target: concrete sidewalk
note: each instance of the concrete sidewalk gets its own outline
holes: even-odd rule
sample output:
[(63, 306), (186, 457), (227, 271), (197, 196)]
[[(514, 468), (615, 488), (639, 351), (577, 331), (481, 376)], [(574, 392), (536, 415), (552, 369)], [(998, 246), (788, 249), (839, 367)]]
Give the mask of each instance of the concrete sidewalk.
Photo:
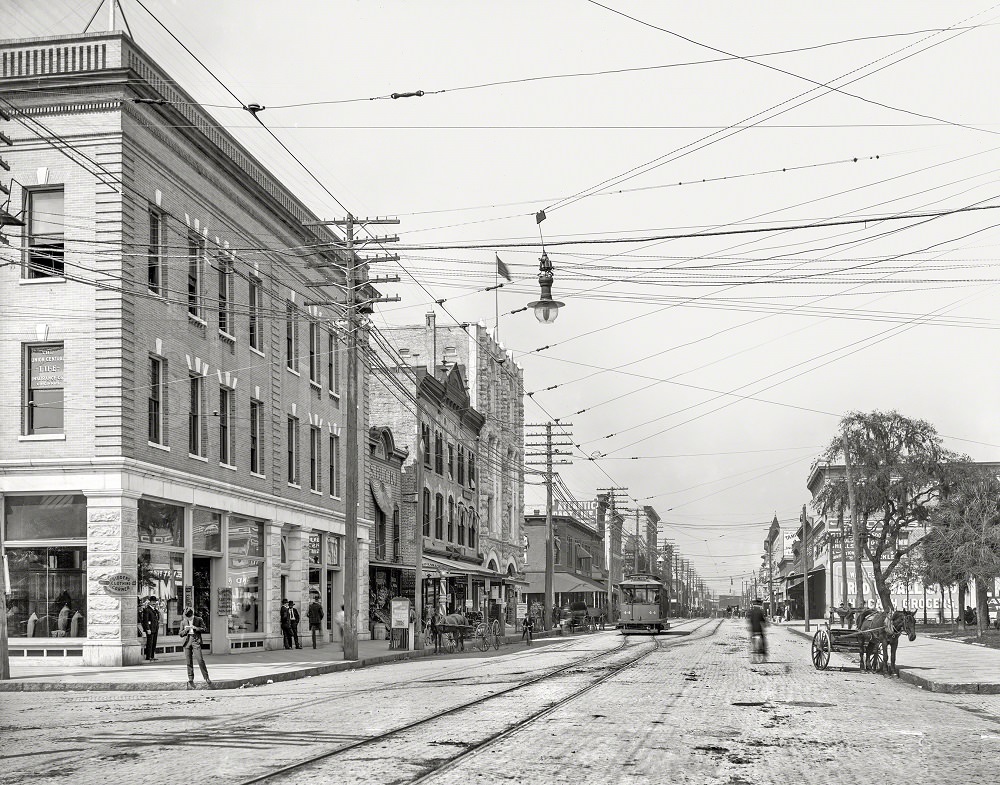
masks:
[[(215, 690), (243, 688), (424, 657), (464, 656), (458, 652), (453, 655), (434, 653), (433, 646), (422, 651), (390, 650), (388, 641), (359, 641), (359, 659), (345, 661), (339, 644), (327, 644), (315, 649), (259, 651), (226, 655), (205, 655), (205, 661)], [(75, 662), (52, 662), (34, 658), (11, 658), (11, 681), (0, 681), (0, 692), (31, 691), (156, 691), (188, 689), (184, 655), (172, 654), (150, 663), (118, 668), (87, 667)], [(560, 640), (559, 633), (535, 633), (535, 639), (545, 643)], [(518, 636), (507, 636), (504, 648), (526, 648)], [(203, 690), (200, 672), (195, 664), (196, 684)], [(467, 640), (465, 652), (479, 654)]]
[[(919, 628), (916, 640), (911, 642), (902, 636), (897, 651), (896, 665), (902, 680), (929, 691), (945, 693), (1000, 694), (1000, 650), (954, 640), (931, 637), (925, 628)], [(810, 648), (802, 653), (808, 661), (811, 657), (811, 641), (817, 630), (824, 624), (823, 620), (810, 620), (810, 632), (805, 632), (803, 620), (771, 625), (771, 634), (782, 628), (808, 640)], [(829, 667), (858, 667), (859, 656), (855, 653), (843, 653), (833, 652)]]

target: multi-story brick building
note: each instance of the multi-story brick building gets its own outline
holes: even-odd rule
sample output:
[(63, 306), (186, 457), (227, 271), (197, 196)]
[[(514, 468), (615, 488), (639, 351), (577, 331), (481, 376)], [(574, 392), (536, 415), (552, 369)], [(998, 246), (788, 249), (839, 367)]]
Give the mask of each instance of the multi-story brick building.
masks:
[[(10, 115), (12, 202), (26, 226), (3, 230), (11, 245), (0, 247), (0, 322), (6, 339), (0, 346), (5, 407), (0, 408), (0, 489), (4, 503), (3, 539), (11, 570), (11, 654), (79, 655), (89, 665), (138, 662), (136, 594), (160, 597), (160, 653), (175, 651), (181, 607), (191, 604), (210, 624), (212, 653), (280, 645), (278, 605), (284, 595), (304, 606), (314, 592), (325, 599), (330, 620), (343, 595), (344, 467), (349, 460), (368, 465), (364, 438), (356, 456), (345, 455), (342, 344), (336, 307), (310, 305), (318, 283), (344, 281), (333, 233), (303, 226), (315, 216), (206, 113), (124, 33), (112, 33), (0, 42), (0, 92)], [(367, 553), (360, 544), (360, 618), (367, 619)], [(370, 521), (361, 510), (360, 537), (366, 541)]]
[[(422, 395), (423, 423), (431, 430), (429, 454), (425, 455), (425, 489), (431, 492), (430, 515), (434, 521), (438, 490), (428, 487), (437, 481), (437, 433), (442, 431), (444, 466), (455, 466), (455, 472), (443, 471), (450, 484), (463, 472), (463, 465), (475, 468), (462, 487), (439, 489), (447, 507), (448, 492), (456, 495), (456, 516), (463, 512), (477, 534), (474, 549), (467, 540), (460, 558), (464, 566), (450, 565), (453, 575), (466, 574), (462, 598), (455, 597), (452, 585), (437, 594), (472, 606), (512, 624), (523, 570), (523, 536), (522, 513), (524, 494), (523, 441), (523, 371), (490, 335), (484, 324), (439, 328), (430, 313), (423, 325), (383, 328), (392, 346), (383, 348), (384, 377), (392, 376), (397, 384)], [(390, 426), (399, 443), (411, 451), (404, 468), (405, 482), (416, 491), (416, 446), (421, 434), (414, 405), (402, 402), (390, 383), (371, 384), (372, 421)], [(434, 535), (425, 536), (424, 542), (431, 559), (457, 557), (457, 535), (436, 544)], [(441, 431), (447, 412), (466, 414)], [(407, 516), (415, 517), (415, 509), (404, 512), (403, 536), (406, 541)], [(439, 391), (434, 382), (445, 383), (445, 389)]]

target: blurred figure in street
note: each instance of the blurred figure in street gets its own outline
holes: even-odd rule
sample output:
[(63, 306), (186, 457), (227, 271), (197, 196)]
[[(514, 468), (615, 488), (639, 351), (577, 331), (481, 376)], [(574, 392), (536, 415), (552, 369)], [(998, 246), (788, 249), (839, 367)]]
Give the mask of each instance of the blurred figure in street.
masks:
[(183, 649), (185, 656), (188, 680), (187, 689), (195, 689), (193, 662), (197, 658), (201, 674), (209, 690), (213, 686), (202, 654), (203, 634), (207, 631), (207, 627), (202, 618), (194, 615), (194, 610), (191, 606), (185, 609), (179, 632), (183, 642)]
[(764, 629), (767, 623), (767, 617), (764, 609), (762, 600), (757, 597), (753, 602), (747, 614), (748, 623), (751, 636), (751, 643), (752, 645), (758, 637), (760, 642), (760, 652), (766, 662), (768, 654), (766, 639)]
[(321, 630), (321, 622), (325, 615), (318, 595), (313, 595), (311, 602), (307, 609), (307, 616), (312, 639), (312, 648), (317, 649), (317, 635)]
[(340, 640), (343, 641), (345, 620), (345, 614), (344, 605), (342, 604), (339, 610), (335, 615), (335, 620)]

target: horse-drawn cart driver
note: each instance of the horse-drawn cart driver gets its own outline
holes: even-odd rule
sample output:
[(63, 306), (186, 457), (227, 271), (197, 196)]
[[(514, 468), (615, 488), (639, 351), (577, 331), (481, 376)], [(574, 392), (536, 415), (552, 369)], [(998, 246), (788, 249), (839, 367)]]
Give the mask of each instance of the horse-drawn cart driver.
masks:
[(835, 610), (842, 626), (846, 620), (848, 630), (849, 629), (853, 629), (857, 611), (857, 610), (844, 600)]

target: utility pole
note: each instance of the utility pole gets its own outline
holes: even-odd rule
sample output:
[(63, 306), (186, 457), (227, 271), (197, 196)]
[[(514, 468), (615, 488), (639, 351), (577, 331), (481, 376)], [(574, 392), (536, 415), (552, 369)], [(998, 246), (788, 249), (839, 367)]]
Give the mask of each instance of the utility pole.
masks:
[[(367, 283), (367, 260), (356, 255), (359, 247), (373, 243), (377, 245), (397, 241), (398, 237), (372, 237), (359, 240), (355, 238), (355, 228), (377, 225), (399, 224), (399, 218), (357, 218), (349, 213), (345, 218), (332, 221), (311, 222), (306, 225), (335, 225), (345, 228), (345, 240), (338, 247), (344, 254), (345, 291), (346, 301), (343, 305), (345, 311), (347, 340), (346, 433), (345, 520), (344, 604), (345, 616), (343, 639), (345, 660), (358, 660), (359, 594), (358, 508), (361, 496), (358, 470), (360, 465), (358, 414), (359, 405), (358, 384), (358, 335), (361, 328), (360, 312), (376, 302), (395, 301), (399, 299), (375, 297), (360, 301), (358, 294), (359, 285)], [(335, 302), (321, 302), (317, 305), (341, 305)], [(420, 583), (420, 574), (416, 575), (416, 584)], [(313, 267), (333, 266), (317, 264)], [(417, 491), (422, 497), (422, 488)]]
[(860, 608), (864, 605), (863, 588), (863, 575), (861, 563), (860, 530), (860, 523), (858, 515), (847, 437), (843, 435), (842, 440), (845, 462), (845, 468), (850, 510), (852, 534), (854, 549), (854, 560), (856, 587), (856, 607)]
[(10, 674), (7, 621), (7, 599), (8, 587), (6, 582), (7, 574), (7, 563), (2, 541), (0, 541), (0, 601), (2, 601), (2, 608), (0, 608), (0, 680), (10, 680)]
[(808, 532), (809, 522), (805, 505), (803, 505), (801, 514), (803, 535), (802, 536), (803, 560), (803, 583), (805, 632), (810, 632), (809, 582), (809, 545)]
[[(553, 441), (553, 422), (537, 424), (525, 424), (526, 429), (544, 429), (544, 433), (534, 432), (526, 435), (525, 448), (543, 448), (544, 452), (525, 452), (525, 456), (543, 460), (525, 461), (525, 465), (545, 466), (546, 502), (545, 554), (544, 609), (543, 627), (546, 631), (552, 628), (552, 615), (555, 597), (554, 586), (554, 538), (552, 517), (554, 469), (554, 464), (571, 464), (573, 461), (564, 456), (572, 456), (572, 450), (559, 449), (559, 447), (573, 447), (572, 434), (566, 428), (572, 427), (572, 423), (557, 423), (564, 430), (558, 435), (565, 438), (561, 441)], [(532, 439), (545, 438), (544, 442), (527, 442)]]
[(415, 458), (416, 513), (414, 531), (414, 566), (415, 570), (414, 583), (414, 612), (416, 618), (413, 645), (414, 650), (424, 649), (423, 628), (423, 554), (424, 489), (424, 463), (427, 446), (423, 440), (423, 408), (421, 404), (419, 390), (416, 390), (415, 400), (416, 406), (417, 436)]

